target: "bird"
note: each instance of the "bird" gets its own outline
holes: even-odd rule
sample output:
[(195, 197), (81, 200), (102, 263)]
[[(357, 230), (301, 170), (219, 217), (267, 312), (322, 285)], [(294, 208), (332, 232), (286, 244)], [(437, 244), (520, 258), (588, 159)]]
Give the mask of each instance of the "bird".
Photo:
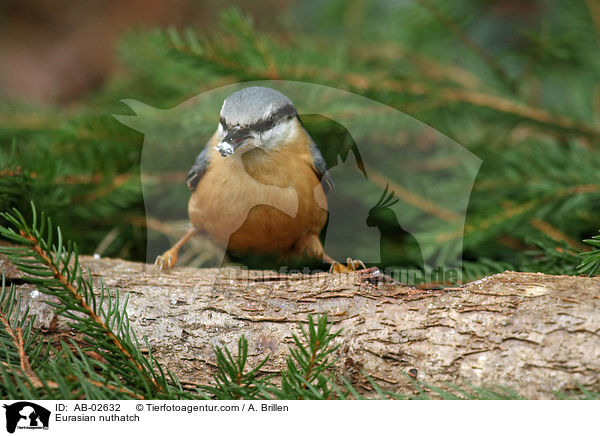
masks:
[(376, 204), (369, 210), (366, 222), (367, 226), (372, 227), (377, 227), (380, 232), (380, 266), (383, 268), (394, 266), (402, 265), (406, 267), (414, 267), (420, 270), (424, 270), (423, 256), (420, 250), (411, 256), (401, 247), (409, 246), (420, 247), (415, 237), (401, 226), (394, 210), (392, 206), (398, 203), (399, 199), (395, 198), (394, 191), (388, 191), (389, 185), (386, 185), (384, 191)]
[(334, 188), (323, 156), (305, 128), (292, 101), (278, 90), (260, 86), (250, 86), (232, 93), (225, 99), (221, 108), (217, 129), (197, 157), (187, 176), (187, 185), (190, 191), (188, 212), (191, 228), (179, 241), (157, 258), (155, 264), (159, 271), (172, 269), (177, 261), (179, 250), (190, 238), (200, 233), (207, 235), (219, 245), (234, 253), (276, 254), (282, 259), (306, 256), (329, 263), (333, 271), (340, 272), (358, 269), (363, 263), (348, 258), (347, 265), (342, 265), (326, 254), (319, 236), (327, 221), (328, 215), (326, 194)]

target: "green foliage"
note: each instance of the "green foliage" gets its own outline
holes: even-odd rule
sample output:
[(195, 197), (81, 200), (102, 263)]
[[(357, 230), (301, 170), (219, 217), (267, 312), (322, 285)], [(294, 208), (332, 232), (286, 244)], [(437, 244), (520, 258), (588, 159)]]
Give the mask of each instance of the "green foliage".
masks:
[(127, 302), (120, 300), (118, 291), (112, 292), (101, 283), (95, 285), (89, 272), (83, 272), (75, 245), (69, 242), (64, 245), (60, 228), (54, 229), (50, 219), (33, 209), (31, 224), (16, 209), (11, 213), (1, 213), (11, 227), (0, 226), (0, 235), (15, 245), (0, 247), (0, 253), (5, 254), (24, 274), (24, 280), (35, 285), (40, 292), (53, 298), (46, 301), (58, 315), (69, 320), (69, 325), (82, 335), (79, 339), (54, 346), (45, 342), (43, 337), (33, 327), (34, 318), (28, 316), (28, 309), (22, 307), (14, 285), (8, 288), (3, 274), (0, 298), (0, 391), (3, 397), (41, 399), (59, 398), (64, 399), (84, 397), (88, 399), (131, 398), (187, 399), (194, 398), (239, 399), (275, 398), (312, 399), (334, 398), (334, 393), (343, 392), (335, 384), (332, 355), (339, 346), (331, 343), (340, 332), (332, 333), (326, 316), (319, 316), (315, 322), (310, 315), (307, 328), (301, 327), (301, 337), (294, 335), (294, 342), (279, 384), (271, 382), (271, 375), (264, 376), (260, 371), (268, 359), (268, 355), (254, 368), (246, 372), (248, 345), (244, 336), (239, 339), (237, 358), (226, 349), (214, 348), (218, 367), (214, 386), (206, 386), (193, 392), (184, 389), (175, 375), (165, 371), (153, 357), (147, 342), (148, 356), (144, 355), (141, 345), (130, 326), (126, 310)]
[(308, 330), (302, 329), (303, 343), (297, 336), (293, 337), (296, 347), (289, 350), (291, 355), (287, 360), (287, 369), (282, 373), (281, 390), (277, 392), (282, 398), (293, 399), (304, 397), (312, 399), (328, 399), (333, 397), (335, 380), (333, 374), (326, 375), (326, 371), (333, 365), (334, 361), (329, 356), (338, 349), (340, 345), (332, 346), (331, 342), (341, 331), (331, 333), (331, 327), (327, 322), (327, 316), (320, 317), (315, 325), (311, 316), (309, 316)]
[[(0, 104), (0, 209), (24, 208), (31, 199), (60, 222), (67, 238), (79, 241), (82, 252), (145, 260), (146, 232), (140, 178), (141, 135), (119, 124), (109, 114), (126, 111), (118, 101), (126, 96), (160, 108), (170, 108), (199, 93), (229, 83), (278, 78), (329, 85), (363, 95), (403, 111), (447, 134), (483, 160), (469, 203), (464, 239), (465, 280), (507, 269), (575, 274), (578, 260), (570, 254), (586, 250), (578, 241), (591, 237), (598, 227), (599, 193), (596, 168), (600, 165), (598, 111), (594, 98), (600, 64), (597, 60), (598, 34), (585, 2), (554, 2), (550, 8), (537, 1), (514, 17), (496, 15), (488, 3), (424, 1), (403, 3), (369, 2), (359, 7), (352, 1), (314, 2), (315, 12), (308, 15), (300, 5), (289, 10), (290, 21), (283, 16), (278, 34), (256, 29), (252, 19), (233, 8), (225, 11), (218, 29), (130, 32), (117, 48), (125, 70), (75, 109), (35, 108), (16, 103)], [(339, 125), (307, 124), (324, 148), (340, 139)], [(407, 238), (396, 249), (417, 263), (418, 248)], [(430, 239), (448, 241), (448, 232), (441, 228)], [(370, 206), (371, 197), (358, 195), (350, 200)], [(452, 157), (440, 156), (439, 165), (452, 165)], [(452, 185), (441, 184), (446, 195), (453, 196)], [(415, 212), (400, 198), (407, 216)], [(166, 178), (158, 184), (184, 183)], [(447, 249), (448, 259), (456, 254)]]
[(268, 360), (268, 355), (256, 366), (246, 373), (248, 343), (243, 335), (239, 340), (237, 357), (233, 357), (229, 350), (218, 347), (215, 348), (218, 370), (215, 376), (215, 387), (206, 386), (203, 388), (216, 399), (323, 399), (345, 398), (347, 394), (343, 388), (336, 385), (335, 373), (330, 369), (337, 360), (330, 357), (340, 347), (331, 343), (340, 332), (332, 333), (326, 315), (319, 316), (315, 322), (313, 316), (309, 315), (307, 328), (301, 327), (301, 336), (293, 335), (294, 346), (289, 348), (289, 355), (286, 360), (286, 368), (282, 371), (277, 384), (273, 380), (273, 375), (260, 376), (260, 370)]
[[(76, 398), (78, 393), (83, 391), (87, 397), (100, 398), (107, 395), (104, 391), (114, 388), (118, 392), (133, 397), (177, 398), (186, 394), (177, 387), (178, 383), (171, 374), (165, 374), (151, 354), (147, 357), (141, 352), (139, 342), (130, 327), (126, 309), (127, 301), (120, 301), (118, 290), (112, 293), (100, 283), (99, 288), (94, 286), (90, 272), (84, 273), (79, 261), (76, 246), (70, 242), (64, 245), (60, 228), (53, 229), (51, 220), (42, 213), (39, 217), (34, 208), (31, 225), (15, 208), (12, 214), (2, 212), (2, 217), (11, 224), (10, 228), (0, 226), (0, 235), (17, 246), (0, 246), (0, 253), (6, 254), (13, 264), (26, 274), (27, 281), (35, 285), (39, 291), (55, 298), (46, 302), (55, 309), (55, 313), (69, 320), (69, 325), (82, 334), (81, 344), (71, 343), (72, 349), (62, 343), (57, 358), (41, 359), (34, 354), (42, 348), (41, 338), (33, 336), (20, 340), (19, 333), (10, 334), (15, 328), (20, 329), (25, 315), (16, 311), (12, 325), (5, 323), (5, 344), (8, 349), (10, 343), (23, 349), (28, 362), (20, 362), (22, 367), (29, 368), (32, 362), (40, 362), (42, 375), (14, 370), (17, 390), (9, 392), (13, 394), (22, 393), (21, 397), (37, 397), (30, 388), (36, 387), (52, 398), (59, 390), (61, 395), (70, 391), (69, 398)], [(14, 292), (14, 288), (5, 295), (8, 309), (3, 316), (10, 320)], [(19, 344), (37, 343), (32, 357), (28, 353), (29, 349)], [(80, 379), (86, 381), (74, 393), (68, 388), (74, 383), (78, 383)], [(25, 383), (18, 379), (23, 376), (31, 376), (33, 381)], [(9, 377), (4, 377), (6, 387), (10, 390)], [(24, 333), (32, 333), (30, 323)], [(13, 359), (8, 361), (8, 365), (17, 363)], [(48, 372), (57, 374), (49, 378)], [(69, 384), (69, 378), (74, 380)]]
[[(237, 356), (226, 348), (214, 347), (217, 367), (214, 385), (200, 387), (192, 391), (184, 388), (174, 374), (165, 371), (152, 355), (147, 340), (148, 357), (142, 352), (142, 347), (129, 325), (125, 301), (120, 303), (119, 294), (93, 282), (90, 274), (82, 270), (74, 243), (63, 244), (62, 233), (42, 214), (38, 215), (34, 208), (31, 224), (16, 210), (1, 214), (11, 227), (0, 226), (0, 234), (16, 245), (0, 247), (0, 253), (4, 254), (24, 273), (23, 280), (35, 285), (40, 292), (53, 298), (46, 301), (56, 314), (68, 319), (71, 327), (80, 334), (79, 338), (56, 344), (49, 343), (33, 326), (35, 320), (23, 306), (14, 284), (8, 287), (3, 273), (0, 294), (0, 394), (4, 398), (55, 399), (233, 399), (365, 399), (349, 381), (336, 372), (339, 330), (334, 332), (325, 315), (308, 317), (307, 325), (300, 327), (300, 335), (294, 334), (285, 367), (278, 376), (261, 371), (270, 356), (265, 357), (252, 368), (248, 369), (248, 344), (244, 335), (238, 340)], [(364, 373), (378, 399), (519, 399), (514, 392), (502, 387), (490, 388), (448, 385), (437, 387), (408, 377), (416, 393), (391, 392), (383, 389)], [(598, 399), (598, 392), (580, 386), (575, 392), (555, 394), (560, 397)]]
[(581, 263), (577, 268), (578, 273), (583, 274), (587, 274), (590, 276), (595, 275), (600, 268), (600, 235), (596, 235), (591, 239), (587, 239), (583, 241), (588, 244), (594, 248), (594, 250), (589, 252), (580, 253)]
[(596, 389), (590, 389), (585, 387), (578, 383), (573, 390), (569, 392), (555, 392), (556, 399), (569, 400), (579, 399), (582, 400), (600, 400), (600, 390)]
[[(598, 31), (585, 2), (532, 2), (519, 17), (498, 14), (490, 2), (424, 0), (417, 2), (360, 2), (343, 0), (313, 2), (314, 10), (294, 5), (276, 33), (258, 29), (250, 17), (233, 8), (224, 12), (219, 28), (129, 32), (117, 47), (123, 71), (107, 80), (103, 87), (73, 107), (34, 107), (18, 102), (0, 102), (0, 210), (25, 210), (32, 200), (62, 226), (63, 232), (54, 230), (49, 220), (35, 215), (31, 225), (18, 213), (0, 215), (0, 233), (16, 247), (0, 247), (44, 294), (56, 297), (55, 311), (68, 317), (72, 325), (83, 334), (83, 340), (48, 344), (33, 326), (13, 287), (3, 281), (0, 297), (0, 393), (9, 398), (305, 398), (362, 398), (355, 388), (335, 371), (335, 336), (325, 317), (310, 318), (291, 348), (284, 371), (276, 377), (261, 372), (269, 356), (248, 370), (247, 340), (240, 337), (236, 356), (223, 347), (214, 349), (218, 365), (215, 384), (193, 392), (185, 390), (174, 375), (166, 373), (150, 354), (146, 356), (129, 327), (125, 301), (102, 285), (95, 285), (78, 263), (77, 247), (62, 240), (78, 240), (80, 251), (145, 261), (146, 234), (140, 165), (143, 136), (119, 123), (109, 115), (126, 111), (121, 98), (137, 99), (159, 108), (170, 108), (199, 93), (230, 83), (267, 79), (296, 80), (328, 85), (362, 95), (408, 113), (452, 138), (484, 160), (471, 194), (464, 233), (464, 279), (473, 279), (508, 269), (567, 274), (597, 274), (600, 264), (598, 153), (600, 138), (597, 81), (599, 70)], [(434, 387), (414, 380), (416, 395), (385, 392), (373, 381), (371, 385), (381, 398), (513, 398), (513, 393), (500, 389)], [(350, 137), (338, 124), (308, 120), (307, 129), (325, 146)], [(581, 387), (573, 395), (578, 398), (599, 398), (597, 393)], [(398, 249), (415, 260), (420, 253), (407, 243)], [(158, 185), (184, 182), (155, 173)], [(430, 239), (444, 241), (453, 233), (442, 229)], [(368, 196), (357, 195), (350, 201), (371, 206)], [(449, 156), (439, 156), (439, 165), (456, 165)], [(453, 195), (451, 184), (439, 184), (444, 195)], [(352, 114), (371, 122), (373, 114)]]
[(529, 258), (524, 263), (525, 267), (524, 269), (528, 271), (542, 271), (551, 274), (568, 274), (573, 275), (577, 274), (577, 268), (578, 258), (577, 254), (567, 242), (563, 241), (557, 241), (545, 235), (542, 235), (535, 239), (533, 238), (526, 239), (534, 248), (523, 253)]
[(215, 399), (257, 399), (261, 398), (271, 377), (259, 377), (260, 368), (268, 361), (268, 356), (263, 359), (258, 365), (248, 372), (244, 372), (247, 362), (248, 344), (246, 339), (243, 335), (239, 340), (238, 345), (238, 355), (234, 358), (227, 348), (215, 347), (214, 349), (217, 361), (218, 369), (214, 376), (215, 380), (215, 386), (205, 386), (206, 391), (210, 393)]
[(462, 387), (447, 383), (442, 387), (433, 386), (426, 383), (412, 380), (414, 388), (417, 392), (417, 396), (413, 399), (427, 400), (432, 399), (457, 400), (518, 400), (523, 398), (508, 388), (500, 386), (493, 388), (476, 387), (467, 383)]

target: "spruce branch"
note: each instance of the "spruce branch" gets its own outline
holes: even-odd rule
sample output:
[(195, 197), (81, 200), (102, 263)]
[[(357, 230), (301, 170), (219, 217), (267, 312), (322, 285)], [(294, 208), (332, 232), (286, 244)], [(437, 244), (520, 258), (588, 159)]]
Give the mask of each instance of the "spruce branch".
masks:
[(71, 324), (87, 336), (89, 342), (95, 344), (94, 349), (109, 364), (115, 364), (113, 369), (130, 380), (134, 379), (158, 393), (166, 393), (169, 389), (164, 373), (152, 356), (148, 359), (144, 358), (140, 351), (134, 334), (130, 329), (126, 310), (126, 300), (120, 308), (118, 291), (112, 296), (101, 283), (99, 297), (94, 296), (94, 288), (89, 271), (86, 279), (79, 263), (76, 247), (70, 243), (64, 247), (59, 227), (56, 232), (57, 240), (53, 246), (54, 231), (50, 219), (45, 219), (43, 212), (38, 223), (37, 213), (32, 203), (33, 218), (31, 227), (16, 209), (11, 213), (1, 213), (2, 217), (17, 229), (0, 227), (0, 234), (11, 242), (21, 245), (16, 247), (0, 247), (0, 253), (7, 254), (10, 260), (27, 275), (25, 279), (37, 285), (40, 291), (57, 298), (59, 302), (53, 301), (48, 302), (60, 314), (76, 322)]
[(261, 370), (268, 360), (268, 355), (252, 369), (246, 372), (248, 349), (247, 341), (243, 335), (238, 342), (237, 358), (233, 356), (227, 348), (215, 347), (218, 371), (215, 375), (215, 386), (200, 387), (214, 399), (326, 399), (343, 398), (347, 395), (342, 387), (336, 385), (334, 373), (329, 371), (336, 361), (329, 356), (340, 347), (331, 343), (342, 331), (331, 333), (331, 328), (326, 315), (321, 315), (315, 321), (311, 314), (308, 319), (308, 329), (300, 325), (301, 335), (292, 334), (294, 345), (290, 347), (285, 369), (281, 373), (280, 386), (273, 382), (273, 374), (261, 375)]
[[(451, 86), (434, 86), (429, 82), (412, 79), (408, 80), (398, 80), (397, 76), (385, 71), (380, 72), (384, 77), (367, 75), (354, 65), (348, 65), (342, 70), (331, 68), (326, 65), (320, 65), (317, 71), (313, 65), (305, 65), (277, 63), (270, 56), (264, 60), (264, 47), (256, 41), (264, 41), (264, 36), (255, 30), (250, 20), (238, 14), (234, 11), (225, 13), (224, 22), (228, 24), (228, 28), (237, 28), (235, 35), (244, 41), (243, 49), (214, 38), (205, 40), (203, 46), (191, 31), (187, 32), (188, 42), (184, 41), (175, 30), (169, 32), (170, 47), (182, 54), (221, 67), (234, 74), (255, 79), (270, 79), (281, 76), (291, 80), (322, 79), (336, 85), (340, 83), (348, 84), (359, 92), (369, 94), (375, 92), (380, 95), (409, 94), (428, 97), (446, 103), (465, 103), (478, 107), (482, 107), (529, 121), (550, 130), (568, 131), (574, 134), (596, 138), (600, 138), (600, 130), (596, 127), (568, 117), (553, 114), (542, 108), (489, 92)], [(498, 64), (498, 68), (492, 68), (497, 75), (502, 69)], [(432, 6), (429, 2), (419, 2), (426, 7)], [(274, 47), (273, 51), (283, 50), (285, 47)], [(507, 76), (501, 80), (511, 81)], [(252, 60), (261, 59), (259, 63)]]
[[(59, 300), (46, 302), (54, 307), (58, 313), (76, 322), (69, 324), (83, 333), (88, 343), (94, 344), (93, 349), (83, 348), (73, 340), (54, 351), (53, 359), (40, 359), (47, 367), (43, 373), (52, 377), (41, 377), (33, 370), (26, 352), (23, 330), (20, 326), (15, 327), (8, 321), (14, 308), (15, 287), (6, 302), (10, 314), (0, 311), (0, 324), (6, 333), (5, 348), (10, 346), (13, 365), (10, 359), (4, 362), (3, 379), (12, 378), (21, 388), (10, 392), (13, 397), (25, 396), (36, 398), (33, 388), (43, 391), (52, 397), (59, 393), (62, 398), (108, 398), (113, 397), (142, 398), (158, 395), (168, 398), (195, 397), (185, 393), (176, 378), (170, 373), (171, 385), (167, 384), (166, 375), (151, 353), (148, 359), (143, 358), (137, 338), (130, 330), (126, 312), (126, 304), (119, 305), (118, 294), (110, 295), (101, 284), (98, 298), (93, 293), (94, 287), (89, 276), (85, 279), (74, 245), (63, 246), (60, 229), (56, 230), (57, 242), (52, 244), (54, 233), (51, 222), (42, 215), (39, 219), (33, 205), (33, 221), (30, 226), (18, 211), (1, 214), (14, 228), (0, 227), (0, 234), (10, 241), (20, 245), (13, 247), (0, 246), (0, 252), (8, 255), (10, 260), (26, 274), (25, 279), (35, 284), (41, 291)], [(216, 350), (220, 365), (215, 387), (205, 390), (218, 398), (257, 398), (268, 378), (258, 378), (257, 373), (267, 360), (268, 356), (254, 369), (246, 373), (244, 369), (247, 361), (248, 345), (243, 337), (239, 343), (238, 358), (234, 359), (228, 351)], [(198, 389), (197, 396), (206, 397), (206, 393)], [(155, 393), (147, 391), (149, 385)], [(26, 310), (21, 319), (27, 316)]]
[(407, 189), (399, 184), (391, 182), (382, 174), (374, 168), (367, 165), (364, 165), (370, 180), (384, 189), (387, 185), (394, 192), (396, 196), (402, 200), (402, 201), (441, 219), (450, 222), (460, 222), (462, 216), (435, 203)]
[(533, 227), (547, 235), (550, 238), (559, 241), (564, 241), (572, 249), (569, 251), (573, 252), (573, 250), (582, 251), (586, 251), (587, 247), (580, 242), (570, 237), (560, 230), (546, 221), (539, 218), (534, 218), (530, 220), (530, 223)]
[(517, 86), (515, 82), (509, 75), (500, 63), (491, 55), (478, 43), (468, 35), (460, 25), (431, 2), (427, 0), (415, 0), (416, 3), (422, 6), (430, 12), (433, 16), (447, 27), (451, 32), (455, 34), (462, 43), (471, 50), (485, 62), (493, 73), (501, 80), (512, 93), (517, 93)]
[(253, 21), (250, 16), (246, 16), (237, 8), (231, 8), (223, 12), (221, 26), (224, 28), (233, 29), (246, 45), (256, 53), (266, 68), (266, 77), (272, 80), (277, 80), (281, 78), (277, 69), (277, 65), (267, 44), (268, 39), (263, 35), (255, 31)]
[[(39, 388), (45, 385), (52, 387), (57, 387), (56, 383), (52, 381), (45, 381), (44, 383), (32, 368), (28, 352), (31, 352), (32, 356), (37, 357), (40, 350), (31, 350), (32, 344), (37, 340), (32, 330), (33, 319), (27, 321), (28, 311), (21, 311), (20, 304), (20, 300), (16, 300), (16, 289), (13, 283), (7, 292), (5, 276), (3, 273), (2, 278), (2, 291), (0, 295), (0, 341), (2, 349), (2, 353), (5, 357), (2, 363), (5, 369), (10, 371), (21, 379), (27, 381), (34, 388)], [(11, 356), (16, 354), (18, 357), (19, 366), (14, 368)]]
[(215, 382), (215, 386), (202, 386), (203, 391), (204, 390), (215, 399), (256, 399), (264, 398), (263, 393), (270, 384), (269, 380), (273, 376), (260, 376), (259, 372), (269, 359), (268, 355), (252, 369), (246, 372), (247, 359), (248, 353), (248, 344), (246, 339), (243, 335), (238, 342), (238, 350), (237, 357), (233, 357), (228, 348), (215, 347), (214, 349), (217, 361), (217, 371), (214, 376)]
[[(194, 397), (225, 399), (248, 399), (271, 398), (292, 399), (315, 398), (323, 399), (344, 396), (343, 390), (335, 385), (334, 375), (331, 369), (336, 360), (330, 357), (340, 346), (331, 344), (340, 332), (332, 333), (325, 314), (316, 320), (309, 316), (307, 328), (300, 327), (301, 335), (293, 335), (294, 344), (290, 349), (286, 368), (281, 375), (281, 388), (272, 382), (273, 374), (262, 375), (261, 371), (270, 356), (264, 357), (254, 368), (247, 370), (248, 356), (248, 344), (244, 336), (239, 339), (236, 358), (227, 349), (215, 348), (217, 367), (214, 386), (201, 386), (194, 395), (186, 394), (177, 379), (170, 373), (171, 383), (167, 384), (166, 375), (151, 353), (147, 360), (142, 356), (137, 338), (130, 329), (126, 311), (126, 302), (120, 306), (117, 292), (112, 296), (100, 282), (99, 296), (94, 295), (94, 285), (89, 274), (85, 277), (78, 259), (76, 248), (73, 244), (64, 245), (60, 228), (54, 231), (51, 221), (42, 214), (38, 215), (32, 203), (33, 218), (30, 226), (18, 211), (0, 214), (12, 227), (0, 227), (0, 235), (18, 246), (0, 246), (0, 253), (4, 253), (25, 274), (24, 278), (37, 286), (40, 291), (57, 299), (46, 302), (55, 308), (56, 312), (71, 320), (70, 325), (82, 333), (93, 349), (72, 340), (52, 352), (55, 357), (38, 359), (37, 371), (30, 363), (31, 340), (25, 339), (33, 331), (30, 323), (26, 329), (9, 322), (10, 314), (14, 309), (15, 287), (7, 300), (8, 314), (4, 314), (0, 306), (0, 327), (4, 326), (5, 338), (0, 344), (11, 350), (5, 353), (9, 358), (0, 369), (0, 376), (17, 380), (18, 389), (9, 392), (14, 396), (23, 395), (34, 398), (36, 389), (51, 397), (74, 398), (110, 398), (114, 397), (143, 398), (156, 396), (169, 398)], [(26, 310), (19, 318), (21, 325), (28, 314)], [(35, 350), (39, 355), (41, 347), (36, 345)], [(17, 304), (16, 313), (21, 314)]]
[(578, 273), (583, 274), (587, 274), (588, 276), (592, 276), (596, 274), (600, 268), (600, 234), (595, 236), (590, 239), (585, 239), (583, 242), (593, 247), (593, 251), (584, 252), (579, 254), (581, 261), (580, 265), (577, 268)]
[(281, 381), (281, 389), (272, 391), (277, 395), (289, 399), (299, 399), (303, 398), (316, 399), (326, 399), (333, 398), (335, 393), (335, 373), (328, 371), (338, 359), (331, 359), (331, 354), (338, 350), (339, 345), (333, 345), (332, 341), (340, 334), (342, 330), (332, 333), (331, 328), (326, 315), (322, 315), (317, 318), (316, 322), (312, 315), (309, 315), (307, 330), (301, 325), (301, 337), (293, 334), (294, 347), (290, 349), (290, 355), (287, 359), (286, 369), (282, 372)]
[(590, 15), (593, 22), (598, 46), (600, 50), (600, 2), (597, 0), (585, 0), (587, 6), (590, 12)]
[(526, 238), (526, 242), (536, 248), (523, 251), (527, 258), (523, 262), (524, 267), (528, 270), (535, 271), (543, 270), (555, 274), (576, 274), (577, 270), (578, 258), (577, 253), (567, 241), (561, 238), (555, 238), (551, 235), (544, 234), (540, 237), (530, 237)]

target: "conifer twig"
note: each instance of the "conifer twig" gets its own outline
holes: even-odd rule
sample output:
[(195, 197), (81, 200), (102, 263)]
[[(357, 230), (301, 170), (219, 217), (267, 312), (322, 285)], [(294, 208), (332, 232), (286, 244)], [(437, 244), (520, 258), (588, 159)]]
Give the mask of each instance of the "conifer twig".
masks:
[(370, 166), (365, 166), (368, 178), (375, 183), (382, 187), (389, 185), (389, 188), (394, 191), (395, 195), (403, 201), (445, 221), (452, 222), (460, 220), (462, 216), (412, 192), (400, 185), (389, 181), (387, 178)]
[(129, 361), (137, 367), (140, 372), (153, 387), (158, 391), (162, 390), (155, 380), (148, 377), (145, 372), (142, 366), (131, 354), (125, 347), (120, 340), (85, 300), (84, 298), (75, 288), (63, 274), (59, 271), (58, 267), (40, 245), (38, 240), (32, 233), (21, 229), (19, 234), (31, 242), (30, 248), (36, 253), (43, 262), (51, 271), (54, 278), (76, 299), (78, 303), (88, 315), (106, 334), (110, 340)]
[[(18, 353), (20, 364), (20, 373), (29, 380), (34, 387), (39, 388), (43, 386), (44, 384), (33, 370), (28, 357), (25, 351), (25, 347), (22, 330), (19, 326), (16, 330), (12, 328), (10, 322), (2, 312), (0, 312), (0, 322), (4, 325), (4, 329), (11, 339)], [(55, 388), (58, 387), (57, 383), (53, 381), (46, 381), (47, 386)], [(2, 363), (8, 368), (8, 363), (4, 362)]]
[(558, 229), (547, 222), (539, 218), (532, 218), (529, 223), (535, 228), (549, 236), (551, 238), (558, 241), (562, 240), (568, 244), (574, 249), (580, 252), (584, 251), (588, 251), (589, 249), (586, 245), (570, 237), (563, 232)]
[[(89, 379), (86, 381), (97, 387), (105, 388), (110, 390), (120, 392), (118, 393), (123, 393), (131, 397), (140, 400), (146, 399), (143, 395), (137, 394), (128, 390), (128, 389), (123, 388), (109, 384), (102, 383), (94, 380)], [(77, 380), (74, 377), (73, 380)]]
[(113, 192), (128, 182), (133, 179), (133, 174), (129, 173), (130, 174), (122, 174), (117, 176), (107, 185), (100, 187), (96, 190), (86, 194), (84, 197), (75, 199), (75, 201), (84, 203), (89, 202), (93, 202), (99, 198), (104, 197)]
[[(416, 95), (434, 97), (439, 101), (465, 103), (481, 107), (486, 107), (504, 113), (520, 117), (540, 124), (552, 130), (563, 129), (586, 137), (600, 138), (600, 129), (580, 121), (563, 116), (552, 114), (541, 108), (536, 107), (508, 98), (486, 92), (469, 89), (457, 89), (449, 87), (433, 87), (427, 84), (412, 80), (406, 81), (399, 81), (390, 76), (386, 77), (372, 77), (352, 71), (338, 71), (321, 65), (318, 69), (310, 65), (295, 65), (279, 65), (278, 75), (291, 79), (299, 79), (320, 77), (337, 84), (346, 83), (362, 92), (377, 91), (391, 91)], [(272, 79), (272, 72), (268, 68), (258, 68), (248, 65), (242, 65), (212, 50), (210, 44), (201, 52), (191, 50), (184, 44), (176, 44), (172, 43), (172, 47), (176, 50), (190, 56), (203, 59), (235, 72), (243, 71), (244, 75), (253, 76), (257, 79)]]
[[(46, 223), (42, 213), (41, 227), (37, 227), (37, 213), (32, 203), (33, 221), (31, 228), (26, 224), (21, 214), (15, 210), (15, 216), (7, 213), (2, 213), (2, 217), (17, 227), (18, 234), (14, 229), (0, 228), (0, 233), (24, 247), (26, 250), (16, 250), (12, 248), (3, 248), (2, 251), (9, 255), (19, 268), (32, 275), (43, 277), (45, 279), (36, 279), (42, 289), (46, 288), (51, 289), (60, 288), (67, 292), (76, 304), (77, 309), (90, 319), (92, 326), (100, 331), (124, 358), (133, 365), (156, 392), (163, 392), (163, 388), (159, 385), (153, 375), (149, 375), (140, 362), (133, 356), (128, 348), (95, 310), (96, 306), (95, 297), (91, 295), (93, 307), (88, 303), (87, 299), (73, 283), (77, 283), (79, 287), (92, 292), (88, 287), (92, 285), (83, 279), (75, 251), (66, 250), (62, 243), (62, 235), (58, 228), (58, 242), (52, 253), (48, 247), (51, 243), (53, 230), (50, 221)], [(48, 232), (48, 241), (39, 242), (44, 231)], [(71, 267), (70, 262), (73, 254), (75, 267)], [(49, 278), (55, 282), (48, 282)], [(57, 264), (62, 261), (62, 265)], [(118, 325), (122, 325), (121, 321)]]
[(507, 73), (503, 67), (491, 56), (486, 52), (484, 48), (469, 36), (456, 22), (427, 0), (415, 0), (415, 2), (421, 5), (426, 9), (438, 20), (448, 28), (453, 33), (470, 49), (485, 62), (488, 66), (505, 84), (511, 92), (515, 93), (517, 89), (515, 82)]
[(597, 44), (600, 51), (600, 2), (597, 0), (586, 0), (587, 6), (590, 12), (591, 18), (593, 22), (596, 34)]

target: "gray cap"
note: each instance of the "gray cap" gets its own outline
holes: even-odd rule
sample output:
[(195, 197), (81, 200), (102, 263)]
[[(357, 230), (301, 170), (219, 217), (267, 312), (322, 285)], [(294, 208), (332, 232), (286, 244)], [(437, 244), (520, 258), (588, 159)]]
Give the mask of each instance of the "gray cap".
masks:
[(274, 89), (264, 87), (252, 86), (235, 92), (225, 99), (221, 111), (221, 120), (228, 127), (236, 125), (243, 127), (249, 127), (254, 126), (269, 119), (278, 118), (292, 114), (296, 115), (296, 110), (291, 100), (280, 92)]

